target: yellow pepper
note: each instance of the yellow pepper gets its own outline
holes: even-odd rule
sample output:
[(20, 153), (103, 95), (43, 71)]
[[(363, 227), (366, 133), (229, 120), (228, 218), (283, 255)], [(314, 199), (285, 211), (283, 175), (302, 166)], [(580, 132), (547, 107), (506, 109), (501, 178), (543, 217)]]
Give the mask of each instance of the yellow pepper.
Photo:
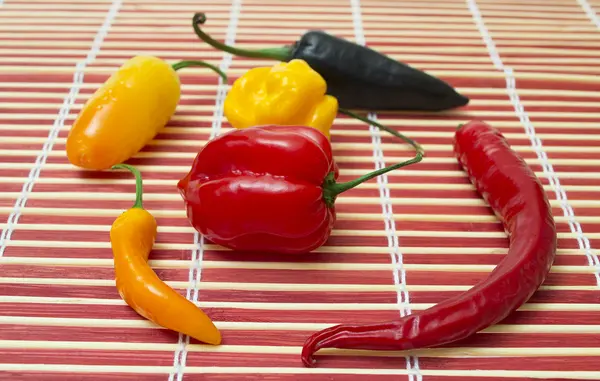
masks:
[(152, 56), (135, 56), (128, 60), (106, 80), (85, 103), (70, 129), (66, 142), (66, 152), (69, 162), (76, 166), (87, 169), (100, 170), (108, 169), (131, 158), (149, 143), (167, 123), (175, 112), (181, 95), (180, 80), (177, 71), (183, 68), (194, 66), (207, 67), (216, 72), (226, 81), (228, 77), (216, 67), (202, 61), (181, 61), (174, 64), (169, 64), (160, 58)]
[(330, 137), (330, 129), (336, 117), (338, 110), (338, 103), (336, 98), (326, 94), (327, 86), (325, 80), (303, 60), (295, 59), (285, 63), (278, 63), (271, 67), (259, 67), (251, 69), (235, 81), (224, 102), (224, 114), (229, 122), (234, 128), (242, 129), (258, 125), (274, 124), (279, 125), (303, 125), (312, 127), (322, 132), (325, 136)]

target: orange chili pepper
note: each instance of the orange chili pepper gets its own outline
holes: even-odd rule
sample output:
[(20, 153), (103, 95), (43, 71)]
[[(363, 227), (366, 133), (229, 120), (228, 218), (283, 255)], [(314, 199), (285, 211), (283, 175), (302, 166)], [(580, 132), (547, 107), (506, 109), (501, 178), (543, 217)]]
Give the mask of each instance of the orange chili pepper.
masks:
[(108, 169), (129, 159), (149, 143), (167, 123), (175, 112), (181, 94), (179, 78), (176, 71), (182, 68), (193, 66), (207, 67), (218, 73), (226, 83), (227, 77), (218, 68), (202, 61), (182, 61), (171, 65), (159, 58), (151, 56), (135, 56), (124, 63), (93, 95), (85, 104), (74, 122), (66, 141), (66, 152), (68, 160), (74, 165), (82, 168), (98, 170)]
[(221, 344), (221, 334), (209, 317), (197, 306), (170, 287), (160, 279), (148, 264), (148, 256), (154, 244), (157, 232), (157, 223), (153, 215), (144, 209), (142, 205), (142, 178), (140, 172), (135, 168), (126, 164), (113, 165), (113, 169), (125, 168), (131, 171), (136, 177), (136, 200), (134, 206), (122, 213), (114, 222), (110, 231), (110, 239), (114, 257), (114, 264), (117, 290), (124, 301), (141, 316), (161, 326), (187, 335), (205, 343), (216, 345)]

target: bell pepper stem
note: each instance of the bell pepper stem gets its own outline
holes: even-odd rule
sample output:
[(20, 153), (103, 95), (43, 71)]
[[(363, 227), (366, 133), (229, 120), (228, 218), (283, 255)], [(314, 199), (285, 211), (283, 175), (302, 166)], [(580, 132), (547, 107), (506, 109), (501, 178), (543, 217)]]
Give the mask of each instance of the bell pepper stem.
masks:
[(417, 142), (388, 127), (344, 109), (339, 109), (339, 113), (352, 117), (379, 128), (405, 141), (415, 148), (416, 152), (415, 157), (406, 161), (399, 163), (380, 169), (370, 172), (358, 178), (342, 183), (336, 183), (333, 177), (333, 173), (330, 173), (326, 178), (323, 185), (323, 196), (326, 203), (330, 206), (334, 204), (337, 196), (342, 193), (357, 186), (366, 181), (396, 169), (420, 162), (424, 156), (424, 150)]
[(142, 198), (143, 188), (143, 184), (142, 177), (140, 171), (136, 168), (130, 165), (126, 164), (118, 164), (111, 167), (111, 169), (126, 169), (133, 173), (135, 177), (136, 181), (136, 195), (135, 202), (132, 208), (143, 208), (143, 202)]
[(192, 23), (195, 33), (201, 40), (215, 48), (237, 56), (252, 58), (265, 58), (283, 61), (289, 60), (290, 56), (290, 49), (287, 47), (274, 48), (257, 50), (250, 50), (233, 47), (220, 42), (214, 39), (204, 32), (201, 29), (199, 25), (206, 23), (206, 14), (201, 12), (193, 14)]
[(345, 109), (340, 108), (338, 111), (343, 114), (362, 121), (370, 125), (373, 125), (403, 140), (415, 148), (416, 152), (422, 156), (424, 156), (424, 151), (422, 147), (418, 143), (402, 134), (392, 129), (377, 122), (361, 116), (355, 113)]
[(202, 61), (188, 60), (184, 60), (186, 61), (181, 61), (173, 64), (172, 67), (175, 71), (179, 70), (183, 68), (192, 67), (205, 67), (210, 69), (217, 73), (223, 80), (225, 82), (229, 81), (227, 75), (219, 68), (209, 63)]

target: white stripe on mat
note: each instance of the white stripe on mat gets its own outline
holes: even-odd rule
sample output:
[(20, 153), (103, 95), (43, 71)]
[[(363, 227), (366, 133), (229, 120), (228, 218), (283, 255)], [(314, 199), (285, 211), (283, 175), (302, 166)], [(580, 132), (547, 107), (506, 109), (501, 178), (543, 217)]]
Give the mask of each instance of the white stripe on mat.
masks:
[(28, 195), (32, 190), (34, 185), (37, 180), (58, 135), (63, 128), (66, 120), (70, 113), (71, 108), (75, 102), (84, 79), (84, 73), (86, 66), (95, 60), (96, 56), (100, 51), (105, 37), (122, 4), (122, 0), (113, 0), (103, 23), (100, 27), (85, 58), (77, 63), (75, 72), (73, 76), (73, 81), (68, 94), (65, 98), (46, 140), (43, 145), (42, 149), (38, 155), (26, 181), (23, 185), (21, 193), (15, 203), (13, 210), (9, 216), (7, 222), (7, 228), (3, 230), (0, 239), (0, 257), (2, 257), (6, 248), (6, 244), (10, 239), (15, 225), (18, 223), (21, 213), (27, 202)]
[[(328, 375), (331, 377), (321, 379), (334, 379), (333, 376), (342, 375), (363, 375), (372, 377), (381, 375), (398, 376), (410, 374), (408, 370), (400, 369), (333, 368), (281, 367), (266, 366), (248, 367), (213, 367), (191, 366), (187, 368), (189, 374), (207, 375), (211, 374), (228, 375), (229, 380), (237, 380), (251, 379), (257, 374), (274, 376), (264, 376), (264, 380), (272, 380), (281, 379), (283, 375)], [(596, 371), (514, 370), (446, 369), (423, 369), (422, 374), (439, 378), (446, 376), (456, 379), (468, 380), (472, 378), (479, 380), (487, 378), (530, 379), (592, 380), (596, 381), (600, 379), (600, 372)], [(55, 373), (84, 374), (111, 373), (136, 374), (136, 379), (145, 379), (138, 374), (165, 374), (173, 368), (169, 366), (131, 365), (90, 365), (68, 364), (22, 364), (0, 363), (0, 371), (25, 372), (39, 372), (45, 374)], [(235, 377), (234, 374), (243, 375), (249, 375)], [(192, 379), (203, 379), (201, 376)], [(218, 379), (225, 380), (224, 376)]]
[(587, 1), (588, 0), (577, 0), (580, 5), (583, 9), (588, 17), (594, 25), (595, 24), (600, 30), (600, 19), (592, 7)]
[[(201, 280), (201, 275), (204, 245), (204, 237), (199, 235), (200, 234), (194, 231), (194, 247), (191, 251), (191, 264), (189, 269), (188, 284), (186, 290), (186, 298), (194, 302), (198, 302), (199, 284)], [(178, 381), (182, 380), (187, 357), (187, 347), (190, 341), (190, 337), (179, 332), (177, 346), (174, 355), (174, 367), (169, 376), (169, 381), (172, 381), (176, 375)]]
[(477, 5), (476, 0), (467, 0), (467, 5), (486, 45), (491, 59), (497, 69), (504, 72), (506, 80), (506, 90), (513, 105), (516, 114), (523, 125), (526, 133), (529, 138), (538, 158), (540, 161), (544, 172), (554, 190), (556, 197), (567, 220), (572, 233), (576, 234), (576, 239), (580, 248), (585, 251), (589, 266), (596, 267), (595, 275), (597, 284), (600, 288), (600, 261), (598, 257), (592, 249), (588, 238), (584, 233), (580, 224), (577, 220), (573, 209), (568, 200), (566, 192), (561, 185), (559, 179), (552, 166), (545, 151), (541, 141), (536, 135), (535, 129), (521, 103), (516, 87), (513, 69), (504, 65), (500, 56), (482, 18), (481, 14)]
[[(194, 236), (194, 248), (192, 252), (192, 265), (189, 271), (189, 285), (187, 289), (186, 297), (194, 302), (198, 301), (204, 250), (204, 237), (195, 231)], [(174, 367), (167, 380), (171, 381), (182, 381), (184, 376), (190, 337), (180, 333), (178, 340), (177, 349), (174, 354)], [(210, 140), (220, 134), (223, 118), (223, 108), (228, 89), (228, 83), (223, 82), (223, 78), (219, 77), (219, 82), (214, 109)], [(238, 20), (241, 12), (242, 0), (234, 0), (231, 5), (229, 22), (226, 34), (225, 43), (232, 46), (235, 42)], [(232, 62), (232, 54), (224, 52), (224, 55), (219, 67), (223, 72), (227, 72)]]
[[(388, 184), (387, 175), (384, 174), (377, 177), (386, 233), (391, 261), (394, 267), (393, 276), (397, 294), (397, 303), (399, 310), (400, 316), (411, 314), (409, 293), (406, 286), (406, 273), (403, 263), (403, 258), (395, 226), (395, 221)], [(380, 131), (376, 126), (370, 125), (369, 128), (371, 133), (373, 148), (373, 154), (376, 170), (384, 168), (386, 164), (381, 139)], [(360, 0), (351, 0), (351, 5), (356, 42), (361, 45), (366, 45), (366, 39), (362, 23), (361, 6)], [(414, 355), (405, 357), (409, 381), (421, 381), (423, 377), (420, 371), (418, 356)], [(374, 113), (369, 113), (369, 118), (376, 121), (377, 115)]]

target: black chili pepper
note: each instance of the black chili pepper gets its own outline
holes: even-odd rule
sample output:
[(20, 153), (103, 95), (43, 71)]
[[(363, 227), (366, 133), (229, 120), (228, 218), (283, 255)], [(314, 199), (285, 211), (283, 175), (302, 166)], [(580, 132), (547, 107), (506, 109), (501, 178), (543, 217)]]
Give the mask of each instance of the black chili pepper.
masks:
[(447, 83), (429, 74), (393, 59), (374, 50), (317, 30), (307, 32), (294, 44), (278, 48), (255, 50), (245, 50), (226, 45), (213, 39), (201, 30), (199, 24), (206, 23), (206, 14), (197, 12), (193, 17), (193, 27), (196, 33), (203, 41), (217, 49), (239, 56), (253, 58), (265, 58), (288, 62), (293, 59), (301, 59), (305, 61), (327, 81), (327, 93), (337, 98), (340, 107), (349, 109), (390, 111), (409, 110), (439, 111), (468, 105), (469, 99), (459, 93)]

